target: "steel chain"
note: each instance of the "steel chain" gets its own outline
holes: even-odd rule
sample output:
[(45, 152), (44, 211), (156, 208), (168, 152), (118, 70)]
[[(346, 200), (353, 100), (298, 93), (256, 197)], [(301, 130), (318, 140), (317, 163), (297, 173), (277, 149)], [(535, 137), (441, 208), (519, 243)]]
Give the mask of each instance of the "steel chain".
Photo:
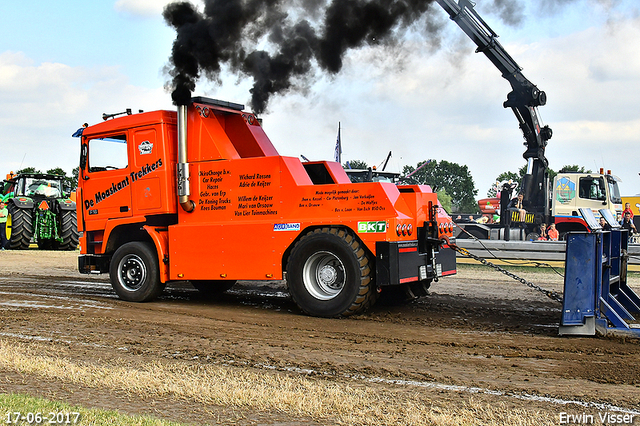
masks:
[(542, 293), (551, 299), (561, 303), (563, 302), (562, 296), (555, 291), (547, 290), (508, 271), (490, 262), (485, 259), (471, 253), (469, 251), (454, 244), (449, 244), (450, 247), (464, 256), (472, 258), (486, 266), (496, 269), (496, 270), (533, 289)]

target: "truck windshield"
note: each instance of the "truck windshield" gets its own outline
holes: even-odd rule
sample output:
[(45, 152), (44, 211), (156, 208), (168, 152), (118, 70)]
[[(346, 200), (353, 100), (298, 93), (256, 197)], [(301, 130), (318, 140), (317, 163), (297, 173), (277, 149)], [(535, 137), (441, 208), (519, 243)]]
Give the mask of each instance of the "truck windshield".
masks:
[(609, 189), (610, 199), (611, 202), (615, 204), (621, 204), (622, 202), (617, 182), (613, 177), (607, 176), (607, 181)]

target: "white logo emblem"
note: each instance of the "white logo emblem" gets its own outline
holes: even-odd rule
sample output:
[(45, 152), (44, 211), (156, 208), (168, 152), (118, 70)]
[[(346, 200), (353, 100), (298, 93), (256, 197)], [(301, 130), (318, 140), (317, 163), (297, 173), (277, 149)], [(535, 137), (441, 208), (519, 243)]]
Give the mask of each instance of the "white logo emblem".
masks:
[(153, 149), (153, 144), (146, 140), (141, 143), (138, 147), (139, 151), (140, 151), (140, 155), (151, 154)]

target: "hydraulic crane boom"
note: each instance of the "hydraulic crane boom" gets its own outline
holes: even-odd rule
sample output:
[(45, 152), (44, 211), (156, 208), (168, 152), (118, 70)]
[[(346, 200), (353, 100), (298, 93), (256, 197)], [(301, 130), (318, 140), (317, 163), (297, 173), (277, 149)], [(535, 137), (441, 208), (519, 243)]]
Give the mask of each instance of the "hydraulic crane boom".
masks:
[(525, 201), (528, 205), (527, 210), (537, 213), (545, 214), (548, 209), (548, 177), (546, 171), (548, 161), (545, 156), (545, 148), (552, 135), (552, 130), (547, 126), (541, 126), (541, 121), (538, 117), (537, 108), (546, 104), (546, 93), (540, 90), (523, 75), (520, 67), (497, 40), (498, 36), (475, 11), (474, 4), (469, 0), (436, 0), (452, 19), (469, 37), (478, 46), (476, 52), (482, 52), (495, 65), (512, 87), (512, 91), (508, 94), (503, 106), (512, 109), (518, 121), (524, 137), (527, 149), (522, 156), (528, 161), (527, 172), (522, 186)]

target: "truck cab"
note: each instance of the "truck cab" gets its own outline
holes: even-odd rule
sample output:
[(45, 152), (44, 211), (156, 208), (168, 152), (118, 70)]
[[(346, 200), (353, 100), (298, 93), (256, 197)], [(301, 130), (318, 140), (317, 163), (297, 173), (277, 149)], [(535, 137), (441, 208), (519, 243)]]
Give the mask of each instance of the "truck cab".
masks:
[(584, 231), (589, 229), (579, 214), (579, 208), (588, 208), (592, 210), (598, 219), (600, 215), (599, 210), (604, 209), (610, 210), (614, 217), (620, 218), (622, 210), (622, 202), (618, 185), (619, 179), (609, 171), (605, 174), (601, 168), (600, 173), (559, 173), (554, 179), (552, 188), (551, 213), (556, 226), (561, 233), (573, 231)]
[[(510, 215), (509, 219), (511, 240), (529, 240), (538, 238), (537, 229), (542, 222), (549, 223), (555, 223), (561, 237), (571, 231), (588, 231), (589, 227), (579, 213), (579, 209), (584, 208), (592, 210), (596, 218), (600, 217), (600, 209), (610, 210), (613, 216), (620, 219), (622, 208), (622, 199), (620, 195), (618, 183), (620, 180), (609, 171), (605, 174), (602, 168), (599, 173), (580, 173), (574, 172), (560, 173), (555, 176), (549, 199), (549, 207), (546, 212), (541, 212), (537, 214), (528, 214), (523, 223), (515, 222), (515, 215)], [(505, 228), (503, 219), (501, 224), (490, 224), (462, 223), (458, 225), (458, 238), (466, 238), (470, 236), (482, 239), (504, 239)], [(496, 197), (479, 200), (478, 204), (482, 214), (488, 216), (504, 212), (500, 205), (506, 201)]]
[(322, 316), (345, 316), (364, 311), (379, 297), (401, 288), (412, 294), (425, 294), (431, 281), (456, 272), (455, 255), (449, 244), (453, 236), (453, 224), (429, 186), (413, 185), (397, 186), (389, 182), (352, 183), (339, 163), (323, 161), (301, 163), (298, 158), (279, 156), (255, 115), (244, 111), (241, 105), (199, 97), (173, 111), (155, 111), (119, 117), (84, 129), (82, 137), (78, 199), (79, 229), (83, 231), (79, 269), (82, 273), (109, 273), (113, 287), (121, 298), (132, 301), (146, 301), (158, 296), (167, 282), (185, 280), (206, 291), (224, 290), (238, 280), (286, 280), (295, 303), (307, 314)]

